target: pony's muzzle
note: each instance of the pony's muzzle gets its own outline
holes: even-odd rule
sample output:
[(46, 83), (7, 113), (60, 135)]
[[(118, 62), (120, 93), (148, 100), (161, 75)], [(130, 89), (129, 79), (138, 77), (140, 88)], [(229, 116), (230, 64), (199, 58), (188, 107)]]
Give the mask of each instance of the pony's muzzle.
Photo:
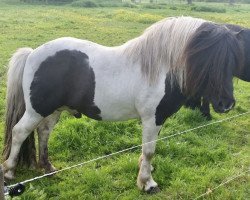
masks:
[(219, 100), (216, 106), (216, 104), (214, 105), (213, 103), (213, 107), (215, 111), (215, 112), (222, 113), (226, 113), (230, 111), (235, 105), (235, 100), (233, 99), (221, 99), (223, 100)]

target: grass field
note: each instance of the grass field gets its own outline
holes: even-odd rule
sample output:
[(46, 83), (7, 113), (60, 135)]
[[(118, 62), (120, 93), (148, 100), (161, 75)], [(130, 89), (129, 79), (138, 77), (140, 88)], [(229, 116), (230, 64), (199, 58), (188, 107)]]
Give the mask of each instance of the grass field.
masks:
[[(153, 195), (144, 194), (136, 188), (136, 179), (138, 170), (137, 161), (140, 154), (140, 149), (133, 150), (110, 158), (86, 165), (81, 168), (63, 172), (52, 177), (39, 180), (27, 185), (28, 190), (18, 199), (38, 200), (96, 199), (193, 199), (208, 190), (218, 186), (221, 182), (250, 168), (250, 116), (246, 115), (232, 120), (187, 133), (181, 136), (158, 142), (155, 157), (153, 163), (156, 169), (152, 174), (162, 189), (160, 193)], [(190, 6), (170, 4), (160, 9), (148, 9), (144, 7), (128, 8), (80, 8), (69, 6), (35, 5), (29, 5), (0, 1), (0, 76), (1, 80), (0, 91), (0, 132), (3, 133), (4, 127), (6, 66), (11, 55), (17, 48), (27, 46), (35, 48), (47, 41), (64, 36), (70, 36), (90, 40), (101, 44), (110, 46), (122, 44), (126, 41), (139, 35), (149, 25), (163, 18), (170, 16), (188, 15), (218, 22), (232, 23), (245, 26), (250, 28), (250, 5), (239, 5), (232, 7), (222, 4), (206, 4), (207, 6), (225, 9), (225, 12), (199, 12)], [(140, 123), (136, 120), (120, 123), (112, 123), (98, 122), (86, 118), (75, 119), (64, 113), (59, 123), (54, 130), (49, 143), (49, 151), (51, 160), (58, 169), (85, 161), (136, 145), (141, 144), (141, 130)], [(250, 199), (250, 177), (249, 173), (208, 194), (204, 199), (233, 200), (237, 199), (242, 200)], [(166, 122), (160, 136), (162, 137), (203, 124), (208, 123), (198, 112), (183, 108)], [(245, 83), (241, 81), (235, 81), (235, 95), (237, 102), (235, 109), (228, 114), (220, 115), (213, 112), (213, 121), (235, 115), (250, 110), (250, 83)], [(29, 169), (18, 169), (16, 182), (42, 174), (42, 171)], [(2, 150), (3, 134), (0, 134), (0, 150)], [(205, 5), (196, 3), (196, 7)]]

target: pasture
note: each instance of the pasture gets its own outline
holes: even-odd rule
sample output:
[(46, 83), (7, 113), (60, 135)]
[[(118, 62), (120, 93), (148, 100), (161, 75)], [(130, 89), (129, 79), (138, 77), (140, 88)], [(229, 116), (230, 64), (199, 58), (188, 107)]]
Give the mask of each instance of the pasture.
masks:
[[(136, 185), (136, 178), (138, 170), (138, 159), (140, 155), (140, 148), (85, 165), (83, 167), (60, 173), (52, 177), (46, 178), (27, 184), (27, 191), (17, 199), (37, 199), (42, 200), (55, 199), (193, 199), (231, 177), (249, 169), (250, 165), (250, 116), (246, 115), (241, 117), (190, 132), (183, 135), (158, 142), (153, 163), (155, 169), (153, 176), (161, 188), (161, 192), (154, 195), (149, 195), (139, 191)], [(0, 101), (0, 132), (4, 133), (4, 123), (7, 63), (11, 55), (17, 48), (28, 46), (34, 48), (48, 41), (59, 37), (68, 36), (90, 40), (108, 46), (119, 45), (141, 34), (144, 29), (159, 20), (169, 16), (188, 15), (218, 22), (238, 24), (250, 28), (250, 5), (238, 5), (231, 7), (224, 4), (206, 4), (211, 7), (225, 9), (225, 12), (202, 12), (198, 10), (205, 4), (200, 3), (195, 3), (196, 7), (183, 4), (179, 5), (171, 4), (160, 8), (152, 9), (144, 7), (126, 8), (122, 7), (94, 8), (75, 7), (68, 5), (61, 6), (49, 5), (32, 5), (0, 1)], [(97, 122), (88, 118), (76, 119), (66, 113), (64, 113), (50, 138), (49, 147), (50, 160), (59, 169), (140, 144), (141, 140), (141, 131), (140, 122), (136, 120), (115, 123), (105, 122)], [(208, 123), (204, 117), (197, 111), (182, 108), (179, 112), (167, 120), (160, 135), (162, 137)], [(248, 173), (209, 194), (203, 199), (250, 199), (250, 177)], [(250, 110), (250, 83), (235, 80), (235, 95), (237, 103), (234, 109), (228, 114), (218, 114), (212, 112), (214, 121), (245, 112)], [(18, 169), (16, 179), (12, 184), (44, 173), (36, 169)], [(0, 134), (0, 150), (3, 148), (3, 134)]]

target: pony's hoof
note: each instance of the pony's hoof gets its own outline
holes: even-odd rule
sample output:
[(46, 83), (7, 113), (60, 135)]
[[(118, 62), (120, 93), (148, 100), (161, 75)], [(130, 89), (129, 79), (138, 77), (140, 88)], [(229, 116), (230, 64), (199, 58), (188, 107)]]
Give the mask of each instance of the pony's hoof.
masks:
[(206, 118), (205, 119), (209, 121), (213, 119), (212, 118), (211, 114), (206, 113), (202, 113), (202, 116)]
[(8, 179), (9, 180), (14, 180), (15, 179), (14, 172), (9, 170), (10, 171), (8, 171), (4, 174), (4, 178)]
[(153, 193), (153, 191), (158, 190), (155, 188), (158, 188), (158, 184), (151, 178), (149, 181), (148, 180), (144, 186), (144, 190), (148, 193)]
[(51, 173), (57, 171), (57, 170), (53, 165), (49, 166), (51, 167), (45, 168), (45, 174)]
[(153, 186), (149, 188), (146, 192), (149, 194), (155, 194), (160, 192), (161, 191), (159, 187), (158, 186), (154, 187)]
[(148, 193), (155, 193), (159, 191), (160, 191), (158, 187), (158, 185), (152, 178), (151, 176), (151, 179), (145, 182), (143, 180), (142, 182), (140, 178), (138, 175), (137, 181), (137, 185), (140, 190), (143, 190)]
[(53, 172), (58, 170), (49, 162), (43, 163), (44, 162), (39, 162), (38, 165), (39, 167), (44, 169), (44, 173), (47, 174)]
[(204, 117), (205, 117), (207, 121), (211, 121), (212, 120), (212, 116), (210, 114), (208, 115), (204, 115)]
[(211, 121), (212, 120), (212, 116), (211, 115), (207, 115), (209, 116), (206, 116), (206, 120)]

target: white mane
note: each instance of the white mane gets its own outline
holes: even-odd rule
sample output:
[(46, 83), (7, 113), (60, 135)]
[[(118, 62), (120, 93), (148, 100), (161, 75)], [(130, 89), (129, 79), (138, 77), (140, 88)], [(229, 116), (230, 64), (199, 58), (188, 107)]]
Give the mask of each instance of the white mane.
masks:
[(134, 62), (139, 60), (140, 62), (143, 75), (148, 78), (151, 83), (155, 81), (161, 72), (163, 67), (164, 67), (171, 77), (175, 77), (182, 89), (185, 76), (185, 63), (181, 62), (181, 57), (184, 49), (189, 39), (196, 30), (205, 20), (189, 17), (174, 17), (172, 18), (167, 18), (160, 21), (147, 28), (143, 34), (137, 38), (131, 40), (126, 43), (124, 52), (128, 57), (133, 59)]

